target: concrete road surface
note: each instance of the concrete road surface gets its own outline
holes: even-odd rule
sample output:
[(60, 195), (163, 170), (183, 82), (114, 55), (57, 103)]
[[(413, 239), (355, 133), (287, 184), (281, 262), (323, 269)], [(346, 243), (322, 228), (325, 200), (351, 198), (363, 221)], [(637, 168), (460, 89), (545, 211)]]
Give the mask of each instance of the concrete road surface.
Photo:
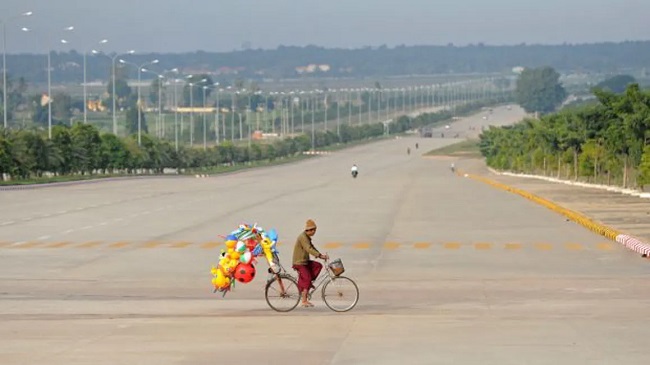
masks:
[[(295, 164), (202, 179), (180, 177), (114, 182), (0, 193), (0, 364), (376, 364), (646, 364), (649, 339), (650, 267), (647, 261), (547, 210), (514, 195), (450, 173), (449, 160), (424, 158), (422, 153), (455, 141), (448, 138), (412, 138), (390, 140), (349, 149)], [(266, 263), (259, 263), (256, 280), (239, 286), (224, 298), (211, 292), (209, 268), (218, 261), (221, 238), (243, 221), (280, 231), (280, 256), (285, 266), (290, 266), (292, 244), (308, 217), (319, 225), (315, 246), (344, 262), (347, 275), (356, 280), (362, 292), (358, 306), (344, 314), (332, 312), (316, 297), (314, 308), (299, 308), (287, 314), (272, 312), (263, 299)], [(485, 121), (481, 115), (453, 124), (450, 129), (519, 119), (522, 111), (499, 108)], [(354, 162), (360, 166), (360, 178), (351, 179), (349, 169)]]

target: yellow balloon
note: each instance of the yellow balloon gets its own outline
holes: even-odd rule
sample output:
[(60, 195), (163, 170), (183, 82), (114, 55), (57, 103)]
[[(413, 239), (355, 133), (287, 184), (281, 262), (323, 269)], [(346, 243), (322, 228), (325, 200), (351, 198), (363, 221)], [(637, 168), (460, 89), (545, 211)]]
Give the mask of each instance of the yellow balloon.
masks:
[(234, 249), (237, 243), (237, 241), (231, 240), (227, 240), (229, 241), (225, 241), (225, 244), (228, 249)]
[(224, 275), (223, 271), (219, 270), (216, 277), (212, 280), (213, 285), (218, 289), (227, 289), (230, 285), (231, 283), (230, 278), (225, 275)]
[(273, 244), (271, 240), (267, 237), (265, 237), (265, 238), (261, 243), (262, 248), (266, 258), (270, 265), (272, 263), (273, 259), (273, 255), (271, 251), (271, 248)]
[(240, 256), (240, 253), (236, 251), (234, 252), (229, 255), (232, 260), (239, 260)]

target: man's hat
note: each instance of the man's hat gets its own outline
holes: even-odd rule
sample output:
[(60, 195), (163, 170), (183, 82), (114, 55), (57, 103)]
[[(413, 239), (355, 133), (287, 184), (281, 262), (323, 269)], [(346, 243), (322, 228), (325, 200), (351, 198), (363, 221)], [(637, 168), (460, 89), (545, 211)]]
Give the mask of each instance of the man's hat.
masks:
[(305, 230), (308, 230), (317, 228), (316, 224), (312, 219), (308, 219), (306, 222), (305, 226)]

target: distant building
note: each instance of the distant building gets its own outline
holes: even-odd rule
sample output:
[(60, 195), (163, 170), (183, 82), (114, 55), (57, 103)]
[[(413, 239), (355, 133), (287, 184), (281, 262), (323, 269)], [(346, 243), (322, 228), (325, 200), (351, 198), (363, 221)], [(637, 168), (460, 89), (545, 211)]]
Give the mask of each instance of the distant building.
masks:
[(88, 100), (87, 103), (87, 110), (95, 112), (102, 112), (107, 110), (106, 106), (104, 106), (101, 100)]
[(52, 102), (52, 100), (48, 95), (47, 93), (42, 93), (40, 103), (41, 106), (43, 107), (47, 105)]
[(299, 74), (313, 73), (318, 71), (323, 72), (329, 72), (331, 68), (330, 65), (326, 64), (310, 64), (306, 66), (299, 66), (295, 68), (295, 71)]

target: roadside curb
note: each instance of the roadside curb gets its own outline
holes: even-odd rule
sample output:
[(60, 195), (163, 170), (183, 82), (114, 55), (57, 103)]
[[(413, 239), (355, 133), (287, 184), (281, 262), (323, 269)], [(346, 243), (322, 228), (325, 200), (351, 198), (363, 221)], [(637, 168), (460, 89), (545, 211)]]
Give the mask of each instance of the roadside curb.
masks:
[(532, 201), (566, 217), (571, 220), (596, 233), (621, 244), (629, 249), (638, 253), (645, 257), (650, 256), (650, 244), (646, 243), (635, 237), (623, 233), (617, 230), (597, 222), (582, 214), (563, 207), (551, 201), (524, 190), (518, 189), (482, 176), (459, 172), (457, 174), (486, 184), (496, 188), (513, 193)]
[(542, 180), (550, 182), (593, 189), (605, 190), (646, 199), (650, 198), (650, 193), (643, 192), (632, 189), (615, 186), (588, 183), (577, 181), (565, 180), (546, 176), (529, 174), (515, 173), (504, 171), (498, 171), (489, 167), (488, 170), (492, 173), (496, 175), (510, 176), (515, 177), (533, 179)]

